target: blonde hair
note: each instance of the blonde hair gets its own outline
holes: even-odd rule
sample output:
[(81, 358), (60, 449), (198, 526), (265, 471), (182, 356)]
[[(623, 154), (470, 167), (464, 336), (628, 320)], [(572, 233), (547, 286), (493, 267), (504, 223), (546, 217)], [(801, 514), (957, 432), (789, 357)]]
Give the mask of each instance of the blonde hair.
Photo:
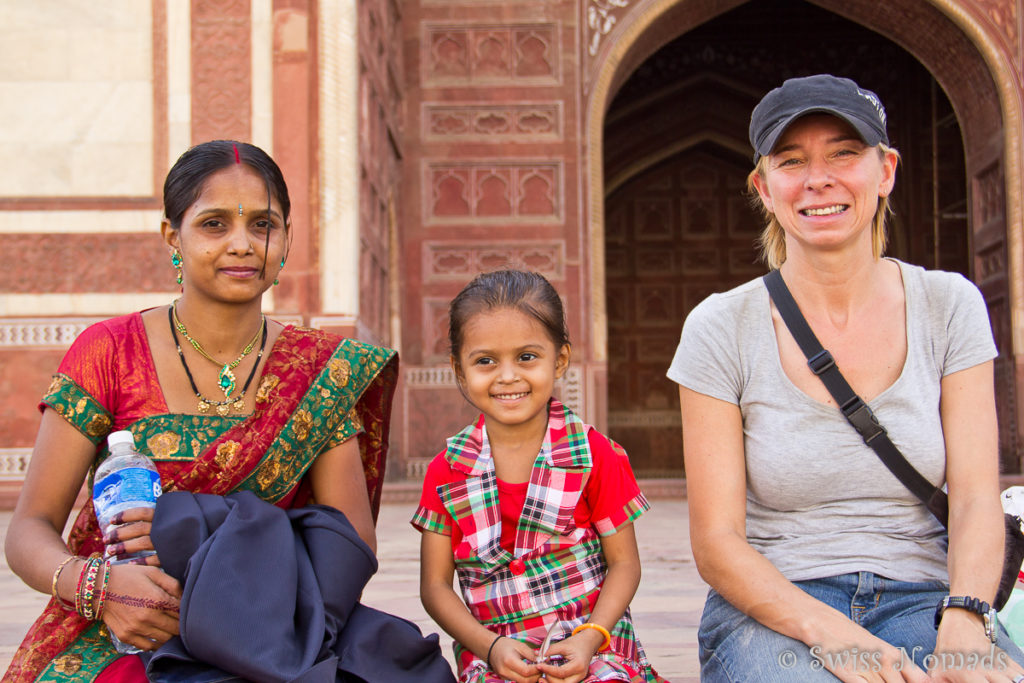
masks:
[[(754, 178), (759, 176), (763, 180), (766, 174), (768, 156), (762, 156), (748, 176), (746, 183), (746, 190), (755, 209), (759, 209), (767, 222), (757, 241), (761, 259), (771, 269), (777, 269), (786, 259), (785, 233), (777, 218), (762, 202), (754, 184)], [(879, 198), (872, 224), (872, 249), (874, 258), (879, 259), (884, 252), (887, 244), (886, 220), (892, 212), (888, 196)], [(901, 158), (897, 150), (883, 143), (879, 143), (876, 148), (883, 159), (889, 153), (896, 155), (897, 164)]]

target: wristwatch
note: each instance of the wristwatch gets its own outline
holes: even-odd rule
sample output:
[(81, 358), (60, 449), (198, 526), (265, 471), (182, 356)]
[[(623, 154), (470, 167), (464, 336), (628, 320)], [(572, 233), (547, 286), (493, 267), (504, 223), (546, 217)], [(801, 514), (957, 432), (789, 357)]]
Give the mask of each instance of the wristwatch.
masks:
[(944, 612), (948, 608), (961, 608), (982, 616), (985, 634), (995, 644), (998, 629), (997, 612), (986, 602), (973, 597), (963, 596), (945, 596), (936, 607), (934, 623), (936, 630), (939, 626)]

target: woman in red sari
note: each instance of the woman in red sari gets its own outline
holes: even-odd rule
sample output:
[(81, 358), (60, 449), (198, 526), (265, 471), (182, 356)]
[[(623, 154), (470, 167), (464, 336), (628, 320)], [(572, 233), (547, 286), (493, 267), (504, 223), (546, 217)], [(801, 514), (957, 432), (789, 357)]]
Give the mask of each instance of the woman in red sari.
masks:
[(163, 238), (183, 292), (173, 304), (101, 322), (84, 331), (68, 352), (41, 404), (43, 416), (23, 490), (8, 530), (6, 552), (9, 565), (27, 584), (54, 597), (23, 641), (3, 682), (146, 679), (138, 656), (120, 656), (111, 645), (110, 631), (126, 644), (151, 652), (177, 633), (179, 584), (161, 570), (155, 554), (144, 563), (111, 565), (100, 621), (82, 617), (80, 579), (91, 553), (126, 554), (153, 548), (149, 534), (152, 510), (126, 510), (104, 537), (89, 501), (78, 514), (66, 545), (60, 536), (80, 488), (107, 453), (105, 437), (114, 430), (132, 430), (137, 449), (156, 462), (164, 489), (223, 495), (245, 489), (282, 508), (296, 507), (312, 501), (341, 509), (368, 546), (375, 549), (374, 521), (386, 457), (388, 421), (397, 368), (396, 353), (313, 330), (283, 325), (263, 317), (261, 299), (286, 263), (291, 230), (288, 191), (278, 166), (262, 150), (244, 143), (214, 141), (189, 149), (171, 169), (164, 186)]

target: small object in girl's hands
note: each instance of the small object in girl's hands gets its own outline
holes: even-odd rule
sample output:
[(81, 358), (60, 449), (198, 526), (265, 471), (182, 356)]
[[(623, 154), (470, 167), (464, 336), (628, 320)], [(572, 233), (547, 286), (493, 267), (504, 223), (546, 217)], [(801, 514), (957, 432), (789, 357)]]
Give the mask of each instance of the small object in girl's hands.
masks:
[(548, 629), (545, 637), (538, 651), (538, 657), (535, 663), (538, 664), (547, 662), (557, 666), (561, 663), (554, 663), (553, 659), (565, 660), (559, 655), (555, 655), (549, 658), (546, 655), (556, 631), (561, 631), (561, 622), (556, 620), (552, 622)]

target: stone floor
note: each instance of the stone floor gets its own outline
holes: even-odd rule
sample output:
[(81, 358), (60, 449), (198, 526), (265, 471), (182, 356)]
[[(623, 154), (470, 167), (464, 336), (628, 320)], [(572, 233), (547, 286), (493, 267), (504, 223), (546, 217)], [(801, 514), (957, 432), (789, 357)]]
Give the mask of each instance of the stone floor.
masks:
[[(652, 510), (639, 520), (636, 529), (643, 567), (643, 577), (632, 607), (637, 629), (653, 666), (672, 683), (696, 683), (698, 676), (696, 646), (696, 630), (706, 587), (698, 575), (691, 556), (688, 535), (688, 517), (685, 499), (652, 500)], [(407, 523), (415, 503), (390, 502), (382, 506), (377, 529), (381, 570), (369, 583), (364, 594), (366, 604), (401, 615), (416, 622), (424, 632), (439, 632), (438, 628), (426, 614), (418, 599), (418, 559), (419, 533)], [(0, 671), (4, 671), (27, 628), (46, 603), (46, 596), (28, 589), (9, 569), (0, 557)], [(0, 512), (0, 547), (10, 518), (10, 512)], [(442, 633), (446, 656), (451, 659), (450, 639)]]

